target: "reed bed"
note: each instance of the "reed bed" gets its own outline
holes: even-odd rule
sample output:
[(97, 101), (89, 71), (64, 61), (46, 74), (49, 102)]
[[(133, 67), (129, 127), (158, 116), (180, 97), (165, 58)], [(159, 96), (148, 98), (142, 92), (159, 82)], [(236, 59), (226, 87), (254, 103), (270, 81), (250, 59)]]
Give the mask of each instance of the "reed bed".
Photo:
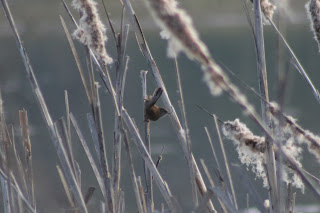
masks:
[[(74, 0), (70, 2), (61, 1), (66, 13), (60, 16), (60, 21), (79, 73), (89, 108), (86, 117), (89, 128), (85, 130), (78, 123), (79, 115), (73, 113), (69, 103), (70, 95), (66, 90), (64, 95), (65, 116), (54, 121), (49, 110), (54, 106), (49, 106), (45, 100), (49, 98), (42, 91), (20, 34), (17, 28), (7, 0), (1, 0), (2, 6), (17, 45), (30, 84), (59, 161), (56, 166), (67, 200), (68, 208), (63, 208), (63, 212), (99, 212), (103, 213), (138, 212), (253, 212), (280, 212), (291, 213), (299, 211), (296, 205), (296, 191), (307, 192), (320, 201), (320, 181), (311, 171), (307, 171), (301, 161), (303, 149), (307, 146), (308, 154), (312, 155), (320, 162), (320, 138), (314, 133), (300, 126), (294, 118), (285, 113), (285, 95), (279, 95), (278, 104), (270, 101), (268, 83), (264, 31), (266, 27), (271, 28), (287, 52), (295, 68), (302, 76), (306, 84), (316, 101), (320, 103), (319, 92), (286, 40), (272, 20), (277, 13), (277, 7), (267, 0), (242, 1), (255, 46), (259, 92), (255, 91), (226, 67), (219, 64), (194, 26), (193, 19), (175, 0), (144, 0), (146, 12), (150, 13), (154, 21), (160, 28), (162, 37), (166, 40), (168, 61), (173, 61), (176, 77), (179, 109), (175, 108), (170, 96), (177, 91), (168, 91), (162, 76), (165, 72), (159, 69), (150, 49), (140, 21), (134, 10), (134, 1), (126, 0), (119, 1), (122, 11), (119, 26), (115, 26), (108, 12), (109, 8), (104, 0), (99, 4), (93, 0)], [(13, 126), (6, 121), (5, 108), (5, 101), (0, 95), (0, 176), (3, 212), (38, 212), (35, 194), (37, 187), (34, 177), (36, 173), (32, 161), (33, 154), (29, 123), (28, 113), (24, 109), (19, 111), (20, 136), (16, 136)], [(228, 96), (252, 121), (260, 135), (256, 134), (236, 116), (233, 121), (228, 121), (200, 106), (212, 119), (216, 137), (212, 137), (208, 127), (204, 127), (213, 155), (207, 159), (198, 158), (193, 149), (196, 145), (195, 139), (191, 137), (185, 100), (190, 94), (184, 93), (178, 58), (182, 53), (197, 66), (213, 99), (218, 99), (223, 94)], [(156, 161), (152, 151), (152, 133), (149, 128), (165, 115), (169, 118), (188, 171), (188, 175), (179, 177), (188, 180), (187, 187), (191, 193), (192, 201), (185, 201), (178, 198), (173, 186), (158, 169), (162, 159), (161, 153)], [(127, 78), (128, 67), (131, 67), (127, 47), (130, 32), (134, 35), (139, 48), (136, 52), (143, 55), (148, 66), (148, 71), (141, 70), (141, 110), (143, 116), (135, 118), (125, 100), (126, 86), (131, 79)], [(311, 0), (305, 5), (316, 40), (319, 44), (320, 4), (318, 0)], [(90, 172), (95, 178), (96, 185), (88, 187), (83, 184), (88, 173), (75, 157), (74, 144), (77, 140), (82, 146), (85, 159), (91, 167)], [(114, 120), (108, 120), (113, 126), (113, 142), (107, 142), (104, 114), (106, 110), (114, 112)], [(234, 147), (232, 151), (238, 155), (239, 160), (237, 164), (230, 161), (226, 151), (226, 144), (233, 140)], [(124, 168), (128, 169), (132, 184), (130, 193), (122, 187)], [(256, 188), (247, 173), (246, 168), (257, 178), (261, 179), (264, 190), (262, 194)], [(154, 94), (149, 97), (148, 92), (147, 72), (152, 76), (156, 86)], [(239, 202), (240, 194), (237, 190), (239, 184), (246, 188), (246, 204)], [(248, 90), (259, 99), (260, 108), (255, 107), (258, 103), (251, 103), (244, 90)], [(107, 106), (103, 106), (101, 98), (101, 90), (106, 90), (111, 99)], [(279, 79), (279, 94), (284, 94), (286, 83)], [(115, 45), (115, 52), (109, 51), (106, 44), (112, 39)], [(125, 203), (129, 200), (136, 202), (135, 209), (128, 209)], [(133, 157), (133, 149), (138, 152), (142, 161), (136, 162)], [(76, 42), (82, 45), (85, 57), (81, 57)], [(143, 119), (145, 124), (141, 129), (134, 119)], [(91, 199), (98, 199), (99, 206), (89, 206)], [(210, 161), (214, 161), (216, 166), (213, 170), (206, 164)], [(154, 193), (160, 193), (163, 203), (159, 199), (155, 199)], [(142, 172), (135, 170), (138, 164), (144, 168)], [(101, 19), (100, 13), (105, 13), (107, 20)], [(91, 138), (86, 137), (85, 132), (90, 132)], [(23, 154), (17, 151), (23, 149)], [(96, 192), (102, 196), (96, 197)], [(131, 192), (134, 197), (128, 197)], [(17, 140), (23, 143), (18, 145)]]

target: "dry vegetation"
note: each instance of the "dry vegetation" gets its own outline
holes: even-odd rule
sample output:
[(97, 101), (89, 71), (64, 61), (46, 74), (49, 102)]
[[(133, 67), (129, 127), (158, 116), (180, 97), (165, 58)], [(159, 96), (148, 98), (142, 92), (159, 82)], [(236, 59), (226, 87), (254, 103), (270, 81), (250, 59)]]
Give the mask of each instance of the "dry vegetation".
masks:
[[(234, 185), (235, 179), (247, 188), (248, 197), (254, 199), (254, 206), (261, 212), (278, 212), (293, 213), (295, 209), (295, 195), (293, 187), (313, 193), (316, 198), (320, 199), (319, 179), (305, 170), (301, 162), (302, 144), (307, 144), (310, 153), (320, 160), (320, 138), (316, 135), (298, 125), (295, 119), (283, 113), (283, 100), (279, 100), (279, 104), (269, 102), (268, 87), (263, 30), (265, 26), (271, 27), (289, 51), (290, 56), (295, 67), (305, 80), (316, 100), (320, 103), (319, 93), (292, 50), (273, 22), (273, 14), (277, 13), (275, 6), (267, 0), (242, 1), (253, 34), (256, 50), (259, 93), (252, 94), (260, 97), (262, 110), (254, 108), (245, 95), (228, 76), (228, 71), (216, 63), (207, 46), (200, 38), (191, 18), (186, 11), (180, 8), (175, 0), (145, 0), (145, 3), (155, 22), (162, 30), (161, 35), (167, 40), (168, 58), (174, 60), (182, 115), (180, 119), (173, 106), (157, 65), (150, 51), (137, 16), (129, 0), (119, 1), (123, 8), (121, 16), (120, 31), (116, 31), (108, 15), (108, 8), (103, 4), (109, 23), (103, 23), (98, 14), (98, 9), (94, 0), (75, 0), (69, 5), (63, 2), (68, 17), (72, 20), (73, 26), (67, 26), (64, 19), (60, 16), (61, 22), (77, 65), (91, 110), (87, 115), (90, 131), (92, 138), (88, 142), (79, 126), (75, 115), (70, 112), (68, 92), (65, 92), (65, 100), (66, 116), (57, 120), (52, 119), (32, 67), (26, 50), (22, 42), (6, 0), (0, 0), (12, 30), (32, 88), (59, 159), (57, 169), (70, 206), (65, 212), (89, 212), (88, 203), (97, 189), (102, 195), (99, 208), (101, 212), (182, 212), (185, 205), (177, 200), (169, 182), (165, 180), (157, 168), (162, 156), (156, 162), (151, 158), (150, 124), (164, 116), (170, 117), (172, 127), (175, 132), (187, 163), (189, 174), (189, 182), (192, 194), (192, 207), (188, 212), (240, 212)], [(213, 153), (213, 158), (219, 167), (214, 171), (209, 171), (204, 161), (196, 159), (193, 154), (186, 113), (177, 57), (181, 53), (199, 65), (199, 70), (203, 71), (203, 79), (214, 99), (224, 93), (231, 97), (263, 132), (263, 136), (256, 135), (238, 119), (231, 121), (223, 121), (207, 111), (215, 122), (218, 138), (214, 138), (214, 145), (209, 133), (206, 129)], [(6, 123), (3, 102), (0, 96), (0, 177), (4, 212), (37, 212), (37, 206), (32, 159), (32, 152), (27, 112), (23, 110), (19, 111), (22, 144), (25, 156), (19, 156), (13, 126)], [(146, 71), (141, 71), (142, 96), (140, 101), (145, 103), (144, 129), (139, 129), (130, 115), (124, 102), (125, 85), (129, 59), (126, 52), (129, 30), (134, 31), (140, 50), (147, 62), (158, 88), (150, 98), (147, 94)], [(229, 165), (223, 141), (226, 138), (233, 140), (241, 163), (254, 172), (257, 177), (262, 179), (269, 198), (263, 201), (259, 196), (243, 170), (237, 165)], [(111, 97), (115, 116), (113, 123), (114, 127), (114, 139), (112, 147), (106, 147), (102, 115), (105, 108), (101, 107), (99, 88), (105, 87)], [(94, 187), (84, 188), (81, 184), (81, 168), (74, 156), (71, 140), (79, 140), (89, 161), (97, 183), (98, 189)], [(121, 186), (122, 164), (128, 164), (135, 198), (137, 209), (125, 209), (125, 199), (126, 193)], [(319, 18), (320, 4), (318, 0), (312, 0), (306, 5), (315, 34), (316, 41), (319, 42)], [(144, 161), (144, 174), (136, 173), (131, 149), (137, 149)], [(86, 49), (86, 68), (82, 66), (74, 43), (78, 39)], [(104, 44), (111, 39), (115, 39), (117, 55), (111, 55)], [(154, 187), (158, 188), (166, 204), (161, 204), (153, 198)], [(78, 11), (80, 18), (69, 11), (69, 6)], [(160, 108), (156, 105), (159, 98), (163, 101), (164, 108)], [(111, 34), (107, 40), (105, 25), (110, 28)], [(217, 159), (216, 152), (222, 152), (223, 159)], [(78, 138), (71, 138), (71, 131), (75, 131)], [(126, 155), (127, 162), (121, 162), (121, 155)], [(106, 156), (111, 148), (113, 156)], [(221, 127), (225, 138), (221, 137), (220, 132)], [(72, 34), (69, 29), (76, 29)], [(221, 175), (224, 170), (227, 174)]]

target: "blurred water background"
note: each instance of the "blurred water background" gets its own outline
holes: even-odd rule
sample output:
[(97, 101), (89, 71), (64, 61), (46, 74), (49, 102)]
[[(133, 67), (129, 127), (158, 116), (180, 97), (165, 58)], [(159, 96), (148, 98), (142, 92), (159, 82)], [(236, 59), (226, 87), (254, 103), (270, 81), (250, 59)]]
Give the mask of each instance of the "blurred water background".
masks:
[[(69, 91), (70, 109), (78, 120), (87, 140), (91, 142), (86, 119), (86, 115), (90, 110), (77, 68), (59, 20), (59, 15), (63, 16), (70, 30), (74, 29), (60, 1), (44, 0), (10, 0), (9, 2), (31, 62), (54, 121), (65, 115), (64, 90)], [(16, 134), (19, 135), (19, 127), (18, 110), (24, 108), (28, 111), (31, 133), (37, 204), (38, 212), (62, 212), (69, 206), (56, 169), (58, 161), (55, 149), (50, 139), (35, 98), (33, 94), (20, 56), (6, 18), (1, 9), (0, 16), (0, 87), (3, 98), (7, 122), (16, 126)], [(256, 58), (252, 33), (249, 27), (240, 1), (206, 0), (183, 0), (178, 3), (192, 15), (196, 26), (215, 59), (229, 67), (243, 80), (257, 90)], [(188, 60), (184, 55), (179, 55), (179, 63), (192, 142), (192, 148), (197, 162), (203, 157), (213, 175), (216, 167), (204, 129), (204, 125), (208, 127), (217, 145), (217, 138), (212, 118), (199, 109), (196, 104), (201, 105), (224, 120), (233, 120), (240, 117), (256, 134), (262, 134), (236, 104), (226, 96), (212, 97), (202, 79), (202, 75), (199, 65)], [(271, 27), (265, 26), (265, 38), (268, 79), (271, 100), (277, 100), (279, 70), (288, 71), (288, 80), (285, 103), (285, 111), (296, 118), (303, 127), (319, 134), (319, 106), (302, 77), (293, 67), (285, 50), (279, 66), (278, 53), (278, 39)], [(163, 159), (159, 167), (160, 172), (185, 210), (190, 210), (191, 192), (186, 161), (171, 126), (169, 119), (166, 117), (151, 124), (151, 139), (155, 161), (164, 146)], [(318, 89), (320, 75), (319, 71), (320, 63), (317, 45), (310, 30), (304, 7), (306, 1), (293, 0), (280, 2), (286, 3), (276, 16), (281, 13), (284, 33), (292, 48)], [(139, 18), (151, 51), (162, 75), (170, 97), (179, 114), (178, 96), (173, 61), (166, 58), (166, 42), (160, 38), (159, 31), (148, 14), (142, 0), (133, 0), (132, 4)], [(125, 106), (140, 128), (143, 127), (143, 114), (139, 70), (148, 70), (148, 66), (137, 45), (133, 32), (130, 32), (127, 54), (130, 58), (125, 95)], [(74, 131), (72, 135), (76, 160), (81, 164), (83, 192), (90, 185), (97, 186), (94, 176)], [(110, 97), (103, 87), (100, 91), (103, 109), (104, 125), (108, 146), (112, 147), (114, 110)], [(126, 198), (126, 212), (136, 212), (135, 202), (125, 154), (123, 154), (122, 185)], [(117, 31), (119, 28), (121, 9), (120, 2), (107, 0), (106, 4)], [(306, 151), (303, 160), (304, 168), (317, 176), (320, 175), (319, 165)], [(304, 195), (297, 189), (297, 204), (312, 204), (316, 202), (311, 191), (307, 189)], [(241, 208), (246, 206), (246, 191), (234, 178), (238, 201)], [(230, 163), (239, 163), (233, 144), (225, 139), (225, 145)], [(261, 187), (263, 181), (256, 179), (249, 170), (247, 173), (263, 199), (267, 198), (266, 190)], [(97, 211), (101, 195), (98, 189), (89, 205), (89, 209)], [(259, 107), (259, 99), (233, 79), (248, 96), (250, 101)], [(133, 145), (135, 163), (138, 173), (143, 177), (141, 160)], [(115, 58), (115, 43), (108, 29), (108, 51)], [(150, 72), (148, 78), (148, 90), (150, 95), (156, 87)], [(75, 42), (83, 63), (83, 67), (86, 67), (83, 47)], [(157, 188), (155, 192), (155, 201), (163, 201)], [(112, 156), (111, 148), (108, 148), (108, 157)], [(101, 7), (100, 14), (106, 20)], [(223, 158), (218, 150), (219, 159)], [(109, 70), (114, 73), (114, 67)]]

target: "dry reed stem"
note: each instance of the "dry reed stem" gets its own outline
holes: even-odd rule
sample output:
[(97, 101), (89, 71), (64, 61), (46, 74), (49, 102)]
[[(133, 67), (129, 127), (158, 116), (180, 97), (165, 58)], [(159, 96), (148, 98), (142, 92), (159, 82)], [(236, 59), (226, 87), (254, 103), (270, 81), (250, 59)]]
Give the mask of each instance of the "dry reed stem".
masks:
[(87, 143), (85, 140), (83, 135), (81, 131), (75, 118), (71, 112), (70, 117), (71, 121), (74, 127), (86, 154), (92, 168), (96, 178), (99, 186), (101, 190), (103, 196), (106, 200), (106, 190), (103, 179), (100, 172), (98, 167), (91, 153)]
[(139, 186), (137, 180), (137, 179), (134, 168), (132, 157), (131, 150), (128, 138), (126, 131), (122, 129), (122, 133), (124, 140), (125, 148), (127, 156), (129, 167), (130, 174), (133, 186), (133, 188), (135, 195), (137, 205), (139, 212), (144, 213), (144, 209), (142, 203), (142, 199), (140, 193)]
[(35, 76), (27, 54), (19, 35), (9, 7), (6, 0), (1, 0), (1, 2), (13, 33), (23, 61), (25, 66), (26, 71), (33, 91), (37, 100), (44, 119), (47, 127), (49, 131), (51, 139), (53, 143), (56, 148), (61, 165), (64, 171), (71, 190), (74, 196), (76, 202), (79, 207), (83, 212), (88, 212), (80, 189), (67, 156), (66, 151), (62, 143), (59, 139), (57, 135), (56, 130), (47, 106), (42, 94)]
[(213, 195), (213, 190), (212, 192), (211, 188), (208, 188), (208, 190), (203, 197), (199, 204), (194, 210), (193, 212), (196, 213), (200, 213), (205, 212), (205, 211), (207, 204), (210, 200)]
[[(20, 177), (20, 182), (21, 180), (24, 188), (24, 193), (29, 197), (27, 197), (30, 202), (30, 195), (28, 194), (29, 188), (27, 184), (27, 180), (26, 176), (27, 174), (27, 170), (25, 173), (25, 168), (22, 163), (21, 159), (16, 149), (15, 135), (14, 126), (12, 125), (10, 125), (11, 133), (11, 139), (9, 134), (8, 132), (8, 136), (7, 136), (10, 142), (9, 143), (13, 146), (9, 148), (14, 151), (14, 157), (16, 161), (18, 169), (18, 174)], [(11, 193), (11, 200), (9, 200), (9, 205), (11, 205), (11, 207), (10, 207), (14, 213), (15, 212), (18, 211), (18, 206), (21, 210), (22, 211), (24, 209), (23, 206), (20, 206), (16, 205), (18, 199), (22, 204), (22, 200), (18, 196), (17, 200), (15, 199), (16, 195), (10, 191), (12, 191), (12, 187), (10, 185), (6, 185), (9, 190), (9, 194)], [(10, 179), (7, 181), (9, 182), (12, 180)]]
[(225, 167), (227, 174), (228, 179), (231, 190), (233, 201), (233, 203), (236, 209), (238, 209), (238, 206), (236, 197), (235, 193), (234, 186), (231, 174), (229, 167), (229, 162), (227, 158), (226, 152), (225, 151), (224, 146), (221, 135), (217, 119), (217, 118), (215, 115), (213, 116), (215, 125), (217, 132), (220, 145), (223, 157), (224, 163), (225, 163)]
[[(8, 148), (10, 144), (10, 136), (9, 136), (7, 131), (8, 129), (5, 118), (3, 106), (2, 96), (0, 90), (0, 168), (4, 170), (7, 174), (10, 173), (11, 168), (9, 168)], [(5, 213), (10, 213), (14, 211), (14, 207), (13, 202), (14, 204), (14, 199), (10, 199), (13, 197), (12, 194), (11, 180), (9, 175), (9, 179), (5, 179), (4, 177), (0, 177), (2, 195), (4, 210)], [(23, 176), (22, 177), (22, 181), (26, 182), (25, 181), (24, 172), (22, 171)], [(17, 158), (17, 160), (20, 160), (19, 156), (15, 155)], [(26, 184), (25, 184), (25, 188), (27, 192), (28, 190)], [(21, 171), (22, 166), (18, 165), (20, 169), (19, 171)], [(20, 163), (22, 162), (20, 161), (16, 161)]]
[(187, 161), (188, 159), (188, 164), (192, 166), (189, 167), (190, 180), (194, 205), (197, 206), (199, 202), (198, 199), (197, 189), (195, 181), (195, 174), (194, 165), (191, 163), (192, 159), (192, 143), (189, 132), (189, 128), (187, 118), (185, 106), (184, 97), (182, 87), (179, 67), (177, 57), (174, 57), (174, 62), (176, 74), (176, 78), (178, 89), (178, 93), (180, 96), (180, 101), (179, 99), (181, 114), (182, 112), (182, 120), (184, 127), (184, 131), (180, 133), (185, 136), (188, 150)]
[[(188, 150), (185, 135), (180, 133), (184, 132), (179, 119), (174, 108), (171, 103), (163, 81), (156, 63), (153, 58), (150, 51), (139, 22), (137, 17), (135, 13), (129, 0), (124, 0), (123, 3), (126, 7), (126, 9), (130, 16), (134, 30), (135, 30), (138, 44), (143, 55), (144, 55), (157, 84), (157, 85), (163, 89), (163, 93), (161, 97), (166, 109), (170, 109), (173, 111), (169, 115), (173, 126), (176, 133), (178, 137), (180, 144), (186, 157), (188, 154)], [(207, 191), (207, 189), (193, 155), (191, 162), (193, 167), (195, 171), (195, 176), (197, 185), (199, 190), (202, 195)], [(216, 212), (212, 203), (213, 202), (209, 202), (208, 209), (212, 212)]]
[[(209, 171), (203, 159), (200, 159), (200, 162), (207, 177), (212, 188), (216, 186), (215, 185), (212, 177), (211, 176)], [(218, 200), (224, 213), (228, 213), (228, 212), (223, 202), (221, 202), (221, 201), (218, 197)], [(219, 169), (218, 169), (219, 171), (221, 170)]]
[(177, 212), (177, 213), (182, 211), (180, 206), (174, 198), (168, 185), (163, 179), (155, 165), (143, 142), (139, 133), (137, 130), (135, 125), (131, 118), (125, 109), (123, 108), (122, 110), (123, 120), (132, 136), (134, 137), (134, 141), (137, 147), (149, 170), (157, 184), (159, 189), (167, 204), (171, 212)]
[(110, 174), (108, 161), (107, 154), (105, 146), (105, 140), (103, 126), (101, 104), (100, 105), (99, 87), (98, 82), (95, 82), (94, 87), (94, 92), (93, 105), (93, 112), (94, 122), (98, 138), (98, 148), (100, 164), (102, 175), (103, 178), (106, 191), (107, 205), (108, 211), (112, 212), (113, 211), (114, 203), (114, 197), (113, 188), (111, 185), (111, 178)]
[(211, 136), (207, 127), (204, 127), (206, 133), (211, 149), (213, 155), (217, 165), (218, 169), (221, 171), (220, 163), (219, 163), (215, 149), (213, 145), (213, 142)]
[(147, 213), (148, 213), (146, 203), (145, 196), (145, 192), (144, 194), (145, 190), (143, 188), (141, 180), (141, 178), (142, 177), (138, 176), (137, 183), (138, 183), (138, 187), (140, 192), (141, 198), (141, 204), (143, 207), (144, 211), (142, 212)]
[[(9, 172), (8, 176), (7, 173), (7, 172), (3, 170), (2, 165), (0, 168), (0, 172), (1, 180), (4, 181), (5, 181), (6, 185), (10, 184), (10, 188), (14, 189), (14, 190), (16, 193), (19, 200), (20, 198), (22, 203), (22, 200), (27, 210), (28, 209), (30, 212), (35, 213), (36, 213), (36, 211), (32, 205), (28, 200), (24, 194), (23, 193), (12, 172)], [(4, 162), (4, 159), (1, 159), (2, 162)], [(13, 209), (12, 205), (10, 208)], [(13, 199), (8, 197), (8, 199)], [(10, 181), (8, 180), (10, 179)], [(9, 205), (11, 205), (10, 203)], [(9, 177), (10, 175), (10, 178)]]
[[(72, 40), (71, 36), (63, 18), (61, 17), (63, 16), (59, 16), (61, 21), (61, 23), (65, 32), (67, 38), (75, 60), (82, 82), (84, 86), (87, 97), (90, 104), (92, 104), (92, 102), (89, 89), (85, 78), (84, 74), (79, 57), (74, 44)], [(64, 5), (66, 6), (65, 3)]]
[(71, 193), (68, 187), (68, 184), (62, 171), (60, 167), (61, 166), (56, 165), (57, 170), (62, 183), (64, 189), (69, 203), (71, 207), (71, 208), (75, 208), (75, 204), (72, 197)]
[[(115, 211), (117, 212), (120, 207), (120, 203), (116, 200), (119, 198), (120, 200), (121, 189), (120, 191), (121, 171), (121, 146), (123, 141), (121, 132), (122, 124), (122, 120), (121, 115), (116, 114), (121, 110), (123, 104), (124, 90), (127, 71), (128, 59), (125, 55), (126, 48), (129, 30), (129, 26), (124, 24), (124, 16), (123, 18), (124, 10), (122, 13), (121, 26), (121, 30), (118, 36), (117, 46), (118, 54), (118, 60), (116, 66), (116, 79), (115, 86), (116, 98), (118, 109), (115, 110), (114, 135), (113, 165), (112, 175), (113, 183), (115, 204), (117, 209)], [(112, 25), (108, 15), (108, 19), (110, 23), (110, 27)]]
[[(153, 180), (151, 173), (147, 167), (146, 163), (144, 163), (144, 168), (146, 187), (146, 202), (148, 212), (152, 212), (154, 207), (153, 198), (153, 187), (152, 178)], [(145, 109), (143, 110), (144, 130), (144, 143), (148, 152), (151, 157), (152, 155), (151, 151), (150, 130), (150, 122), (147, 118), (146, 116)], [(148, 71), (141, 70), (140, 73), (141, 82), (142, 86), (142, 99), (143, 105), (147, 104), (145, 103), (148, 98), (147, 91), (147, 81), (146, 77)]]
[(320, 103), (320, 96), (319, 92), (316, 88), (306, 72), (298, 59), (285, 39), (276, 26), (271, 19), (267, 17), (268, 21), (269, 21), (276, 32), (281, 39), (288, 50), (296, 66), (296, 68), (306, 81), (309, 86), (311, 89), (317, 101)]
[(32, 161), (32, 151), (31, 147), (30, 134), (28, 118), (27, 111), (24, 109), (19, 111), (20, 129), (21, 127), (23, 145), (24, 147), (26, 163), (26, 167), (25, 169), (27, 186), (28, 194), (28, 198), (30, 202), (33, 206), (34, 208), (36, 205), (34, 187), (34, 181)]
[(3, 203), (3, 208), (5, 213), (10, 213), (14, 211), (14, 209), (10, 208), (14, 206), (12, 205), (10, 205), (12, 195), (11, 197), (9, 191), (9, 190), (7, 182), (4, 178), (1, 177), (0, 179), (1, 185), (1, 190), (3, 198), (2, 197)]
[[(257, 70), (259, 86), (260, 94), (264, 100), (269, 100), (267, 74), (264, 41), (264, 37), (261, 10), (267, 16), (271, 19), (272, 18), (273, 10), (269, 7), (273, 7), (268, 0), (253, 0), (254, 8), (255, 22), (254, 29), (254, 38), (256, 46), (257, 56)], [(266, 150), (265, 154), (266, 162), (266, 166), (270, 188), (269, 194), (275, 211), (280, 211), (280, 203), (278, 195), (279, 191), (278, 190), (277, 167), (276, 169), (275, 157), (273, 149), (273, 143), (267, 136), (265, 142), (266, 146)], [(261, 107), (261, 117), (264, 124), (272, 130), (271, 120), (270, 116), (268, 112), (268, 105), (262, 100), (260, 101)], [(272, 14), (268, 14), (272, 12)]]
[(257, 189), (252, 183), (252, 181), (247, 174), (247, 171), (243, 169), (242, 168), (240, 165), (236, 164), (232, 164), (232, 167), (235, 172), (237, 175), (237, 183), (241, 185), (242, 185), (242, 187), (246, 188), (247, 192), (247, 207), (248, 205), (248, 201), (249, 195), (250, 193), (251, 197), (255, 204), (255, 207), (262, 213), (266, 213), (266, 211), (263, 204), (263, 200), (260, 197), (257, 191)]
[[(114, 199), (113, 193), (113, 189), (111, 187), (111, 182), (107, 159), (104, 144), (104, 135), (102, 130), (101, 113), (99, 96), (97, 91), (99, 87), (97, 83), (94, 80), (91, 58), (88, 60), (91, 66), (89, 66), (89, 74), (91, 90), (87, 89), (86, 82), (83, 76), (83, 72), (80, 72), (84, 86), (85, 86), (89, 102), (91, 105), (94, 118), (91, 123), (90, 128), (92, 135), (94, 139), (97, 154), (100, 160), (101, 170), (102, 176), (104, 181), (105, 193), (107, 203), (107, 207), (113, 209), (113, 203), (112, 199)], [(93, 51), (88, 49), (88, 54), (90, 54), (96, 63), (99, 69), (99, 74), (113, 98), (116, 111), (116, 115), (120, 115), (117, 102), (117, 98), (111, 81), (106, 65), (101, 58), (99, 62), (93, 53)], [(76, 26), (78, 26), (68, 8), (64, 1), (63, 2), (66, 10)], [(71, 48), (74, 49), (72, 41), (68, 38)], [(73, 50), (74, 55), (77, 62), (77, 55), (75, 50)], [(65, 26), (64, 26), (67, 37), (69, 37)], [(100, 187), (102, 186), (100, 183)], [(127, 60), (126, 63), (127, 66)], [(125, 73), (124, 76), (125, 79)]]

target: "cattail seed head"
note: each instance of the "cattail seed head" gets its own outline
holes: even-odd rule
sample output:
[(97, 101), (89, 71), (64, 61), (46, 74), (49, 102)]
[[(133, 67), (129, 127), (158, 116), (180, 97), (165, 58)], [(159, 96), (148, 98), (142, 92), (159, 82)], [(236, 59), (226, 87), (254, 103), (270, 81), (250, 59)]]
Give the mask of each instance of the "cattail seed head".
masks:
[(257, 136), (252, 133), (247, 127), (247, 126), (239, 121), (239, 119), (237, 119), (233, 121), (228, 121), (223, 124), (223, 129), (224, 135), (236, 142), (240, 143), (240, 146), (246, 146), (250, 148), (252, 152), (264, 153), (266, 148), (265, 139), (264, 137)]
[(320, 52), (320, 4), (319, 0), (311, 0), (305, 5), (311, 24), (311, 30), (313, 31), (315, 40), (316, 40), (318, 44), (319, 50)]
[(209, 88), (210, 93), (214, 96), (217, 96), (221, 94), (226, 85), (225, 84), (226, 80), (227, 80), (220, 67), (216, 66), (213, 64), (212, 64), (208, 66), (202, 66), (202, 69), (204, 73), (203, 80), (207, 85)]
[[(265, 16), (267, 16), (271, 19), (272, 19), (274, 12), (276, 8), (276, 6), (272, 4), (269, 0), (260, 0), (261, 11), (263, 12)], [(253, 3), (253, 0), (250, 1)]]
[(209, 51), (204, 43), (200, 39), (198, 33), (195, 29), (191, 18), (185, 11), (177, 7), (177, 4), (175, 0), (150, 0), (146, 1), (150, 8), (151, 14), (156, 22), (164, 32), (161, 33), (166, 36), (165, 37), (169, 38), (168, 43), (168, 57), (174, 57), (181, 51), (185, 52), (186, 55), (192, 60), (196, 59), (196, 60), (207, 63), (210, 57)]
[[(223, 133), (227, 138), (233, 140), (236, 146), (240, 161), (247, 166), (251, 166), (253, 171), (257, 177), (262, 178), (264, 186), (267, 187), (268, 183), (266, 174), (264, 166), (266, 164), (263, 152), (264, 153), (266, 149), (265, 137), (256, 136), (248, 129), (246, 125), (240, 122), (239, 119), (232, 121), (225, 121), (222, 127)], [(294, 137), (289, 136), (289, 138), (285, 139), (282, 143), (282, 150), (301, 168), (301, 164), (299, 161), (301, 158), (302, 149), (296, 145)], [(304, 186), (300, 178), (294, 171), (287, 167), (284, 167), (283, 173), (282, 180), (287, 183), (292, 183), (292, 185), (304, 191)]]
[(264, 155), (262, 152), (266, 150), (265, 141), (264, 137), (255, 136), (246, 126), (246, 125), (240, 122), (239, 119), (232, 121), (227, 121), (223, 123), (222, 130), (223, 134), (229, 139), (233, 141), (236, 146), (236, 149), (238, 153), (239, 160), (248, 167), (251, 166), (252, 170), (256, 175), (258, 177), (262, 179), (264, 187), (268, 187), (268, 182), (266, 174), (264, 167)]
[(261, 7), (261, 9), (265, 15), (269, 17), (271, 19), (272, 19), (274, 12), (276, 8), (277, 7), (272, 4), (272, 2), (271, 4), (269, 0), (262, 0), (260, 1)]
[(73, 0), (73, 7), (80, 11), (81, 15), (82, 15), (80, 19), (78, 28), (73, 34), (74, 37), (80, 40), (83, 44), (87, 45), (97, 58), (107, 64), (111, 64), (113, 61), (111, 57), (107, 54), (105, 46), (105, 42), (107, 38), (105, 34), (106, 30), (101, 20), (97, 11), (96, 4), (93, 0)]
[(267, 208), (265, 209), (269, 211), (270, 209), (270, 201), (269, 200), (265, 200), (264, 203), (264, 207)]

